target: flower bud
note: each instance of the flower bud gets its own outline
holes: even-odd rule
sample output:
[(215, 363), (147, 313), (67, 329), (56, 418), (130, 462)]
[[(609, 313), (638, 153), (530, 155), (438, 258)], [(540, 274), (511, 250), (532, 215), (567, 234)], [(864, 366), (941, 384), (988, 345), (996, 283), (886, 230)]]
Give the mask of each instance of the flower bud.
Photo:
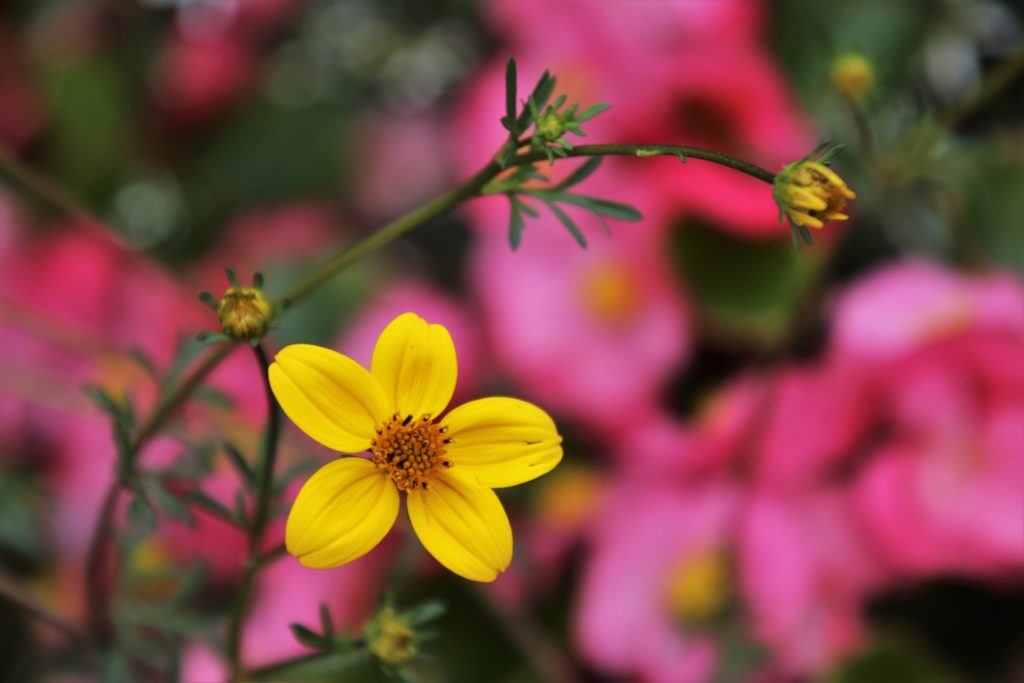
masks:
[(217, 312), (222, 329), (227, 336), (236, 341), (252, 341), (261, 339), (266, 333), (272, 320), (272, 308), (261, 289), (254, 287), (233, 287), (228, 289), (218, 303)]
[(848, 216), (843, 211), (849, 199), (853, 199), (857, 196), (836, 173), (823, 163), (805, 159), (786, 166), (775, 178), (773, 194), (780, 209), (790, 220), (793, 225), (798, 227), (821, 228), (825, 222), (833, 220), (847, 220)]
[(558, 113), (552, 111), (545, 114), (538, 119), (536, 123), (537, 134), (542, 138), (549, 141), (554, 141), (559, 139), (565, 132), (565, 124), (561, 117)]
[(870, 61), (860, 53), (848, 53), (835, 58), (830, 71), (830, 81), (833, 89), (852, 102), (856, 102), (863, 98), (870, 90), (874, 82), (874, 70)]
[(415, 657), (417, 653), (415, 633), (409, 623), (399, 617), (391, 607), (386, 607), (381, 610), (367, 629), (366, 635), (370, 653), (382, 662), (389, 665), (396, 666), (402, 665)]

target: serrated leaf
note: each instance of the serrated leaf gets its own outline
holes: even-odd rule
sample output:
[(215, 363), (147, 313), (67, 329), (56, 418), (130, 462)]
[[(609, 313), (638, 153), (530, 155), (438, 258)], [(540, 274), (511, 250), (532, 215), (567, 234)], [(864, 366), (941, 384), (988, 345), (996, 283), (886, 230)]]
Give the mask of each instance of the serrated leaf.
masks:
[(524, 222), (519, 202), (510, 196), (510, 217), (508, 233), (510, 247), (513, 251), (518, 249), (521, 243), (522, 236), (522, 232), (524, 228)]
[(234, 468), (248, 488), (252, 488), (256, 482), (256, 476), (254, 471), (241, 452), (234, 445), (229, 442), (223, 442), (222, 447), (230, 463)]
[(586, 248), (587, 244), (584, 234), (566, 213), (552, 201), (545, 202), (549, 209), (570, 233), (581, 247)]
[(577, 122), (582, 122), (593, 118), (607, 110), (612, 106), (608, 103), (597, 103), (588, 107), (578, 114), (574, 119)]

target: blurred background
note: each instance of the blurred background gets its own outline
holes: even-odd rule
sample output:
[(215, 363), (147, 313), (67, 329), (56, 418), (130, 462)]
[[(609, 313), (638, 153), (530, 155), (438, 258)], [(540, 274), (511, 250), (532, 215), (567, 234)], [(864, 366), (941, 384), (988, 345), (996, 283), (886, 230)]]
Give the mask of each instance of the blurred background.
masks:
[[(551, 475), (500, 493), (514, 523), (514, 565), (493, 584), (478, 587), (441, 570), (410, 535), (396, 530), (372, 554), (337, 570), (309, 571), (287, 556), (262, 573), (243, 640), (243, 660), (252, 667), (303, 653), (288, 624), (316, 625), (319, 604), (356, 634), (386, 591), (402, 606), (431, 598), (447, 606), (408, 675), (421, 681), (584, 681), (912, 683), (1016, 683), (1024, 674), (1024, 5), (1004, 1), (488, 0), (4, 0), (0, 14), (0, 560), (5, 584), (76, 624), (85, 618), (83, 559), (116, 458), (109, 420), (81, 391), (87, 385), (130, 397), (140, 416), (201, 349), (194, 335), (218, 324), (195, 294), (225, 290), (224, 266), (264, 273), (270, 294), (281, 294), (326, 256), (473, 174), (501, 145), (505, 58), (518, 59), (521, 94), (548, 68), (571, 101), (612, 103), (611, 110), (587, 123), (588, 142), (688, 143), (728, 152), (775, 171), (827, 139), (847, 146), (834, 166), (858, 194), (849, 220), (815, 232), (815, 246), (795, 250), (766, 184), (698, 160), (609, 158), (581, 190), (638, 207), (642, 223), (610, 222), (610, 236), (586, 213), (577, 216), (590, 244), (584, 251), (550, 214), (528, 221), (519, 250), (509, 249), (504, 198), (477, 199), (342, 273), (288, 312), (266, 343), (319, 342), (367, 363), (376, 335), (393, 316), (409, 309), (452, 330), (461, 363), (456, 400), (500, 393), (522, 396), (550, 410), (566, 439), (566, 459)], [(185, 480), (230, 506), (239, 483), (218, 444), (254, 454), (264, 415), (260, 371), (249, 354), (235, 353), (142, 458), (157, 503), (118, 515), (120, 570), (114, 596), (119, 658), (97, 665), (74, 643), (0, 599), (0, 681), (177, 680), (200, 683), (226, 680), (222, 630), (246, 552), (243, 532), (174, 496)], [(330, 454), (290, 427), (283, 446), (284, 503)], [(333, 680), (384, 680), (380, 668), (364, 660)], [(280, 544), (284, 517), (277, 517), (266, 543)]]

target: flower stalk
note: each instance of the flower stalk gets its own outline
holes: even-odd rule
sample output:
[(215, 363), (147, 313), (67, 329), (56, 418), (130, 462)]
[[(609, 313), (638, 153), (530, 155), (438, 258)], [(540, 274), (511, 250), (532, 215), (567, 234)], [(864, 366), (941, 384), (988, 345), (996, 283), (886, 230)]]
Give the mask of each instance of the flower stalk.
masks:
[(260, 543), (268, 520), (272, 496), (274, 471), (280, 436), (281, 412), (270, 386), (268, 377), (269, 361), (263, 345), (253, 346), (263, 381), (267, 404), (267, 422), (259, 464), (255, 504), (248, 530), (248, 553), (241, 584), (235, 598), (228, 629), (228, 654), (232, 681), (240, 681), (242, 671), (240, 647), (243, 624), (247, 613), (256, 578), (260, 570), (267, 565), (261, 554)]

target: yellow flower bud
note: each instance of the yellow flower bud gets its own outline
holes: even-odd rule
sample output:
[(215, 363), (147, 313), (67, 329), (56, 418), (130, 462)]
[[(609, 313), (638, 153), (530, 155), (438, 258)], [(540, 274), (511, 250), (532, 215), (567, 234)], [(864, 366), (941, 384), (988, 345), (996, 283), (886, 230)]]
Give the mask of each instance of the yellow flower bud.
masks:
[(835, 58), (830, 71), (830, 81), (833, 88), (843, 96), (853, 102), (859, 101), (871, 88), (874, 82), (874, 70), (870, 61), (860, 53), (848, 53)]
[(822, 162), (805, 159), (787, 166), (776, 177), (774, 184), (774, 197), (781, 210), (790, 220), (793, 225), (819, 229), (826, 222), (834, 220), (847, 220), (848, 216), (843, 212), (848, 201), (857, 196), (836, 173)]
[(232, 339), (238, 341), (253, 341), (263, 337), (272, 321), (272, 309), (262, 290), (254, 287), (232, 287), (227, 290), (219, 302), (217, 311), (223, 332)]
[(415, 635), (410, 625), (398, 617), (393, 609), (386, 606), (377, 616), (368, 630), (368, 650), (379, 660), (390, 665), (401, 665), (413, 659), (417, 652)]

